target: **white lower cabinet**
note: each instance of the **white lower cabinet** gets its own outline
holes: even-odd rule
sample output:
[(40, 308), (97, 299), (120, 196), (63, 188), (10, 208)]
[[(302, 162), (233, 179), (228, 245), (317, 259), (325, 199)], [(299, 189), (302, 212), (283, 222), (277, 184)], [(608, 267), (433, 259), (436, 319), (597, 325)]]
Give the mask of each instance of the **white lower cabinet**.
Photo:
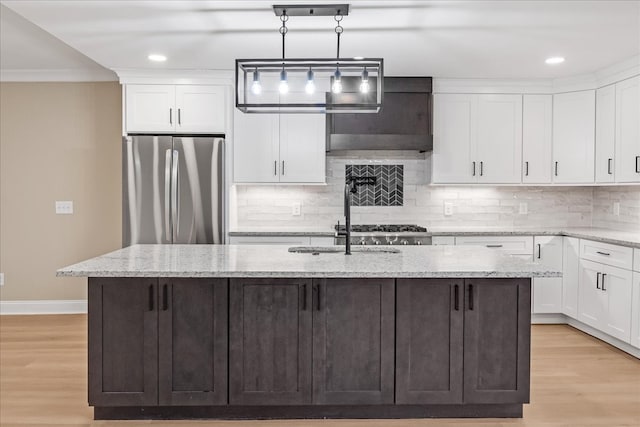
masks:
[(640, 348), (640, 272), (633, 272), (633, 276), (632, 278), (633, 282), (632, 291), (632, 313), (631, 336), (631, 341), (630, 343), (636, 347)]
[(578, 300), (580, 277), (580, 239), (571, 237), (563, 237), (563, 255), (562, 259), (563, 265), (562, 292), (562, 313), (575, 319), (578, 319)]
[[(563, 292), (563, 278), (534, 278), (532, 295), (533, 299), (532, 310), (533, 313), (561, 313), (563, 306), (562, 302)], [(534, 239), (534, 262), (543, 264), (550, 267), (561, 271), (563, 267), (563, 237), (559, 236), (536, 236)]]
[(631, 308), (632, 286), (632, 271), (610, 266), (583, 259), (580, 265), (579, 311), (578, 319), (584, 323), (623, 341), (629, 343), (631, 338)]

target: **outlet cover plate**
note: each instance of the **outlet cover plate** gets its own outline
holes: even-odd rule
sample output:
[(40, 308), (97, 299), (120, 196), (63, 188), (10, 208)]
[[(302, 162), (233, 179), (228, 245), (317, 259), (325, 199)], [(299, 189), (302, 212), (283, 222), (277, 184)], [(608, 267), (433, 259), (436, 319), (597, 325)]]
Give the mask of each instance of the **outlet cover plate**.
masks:
[(56, 201), (55, 204), (55, 210), (56, 214), (73, 214), (73, 201)]
[(444, 215), (447, 216), (452, 216), (453, 214), (453, 203), (449, 202), (444, 202)]
[(614, 202), (613, 205), (613, 215), (615, 216), (619, 216), (620, 214), (620, 202)]
[(528, 204), (525, 202), (520, 202), (519, 205), (519, 214), (524, 215), (528, 214)]
[(292, 205), (292, 216), (300, 216), (301, 214), (301, 203), (299, 202), (294, 202)]

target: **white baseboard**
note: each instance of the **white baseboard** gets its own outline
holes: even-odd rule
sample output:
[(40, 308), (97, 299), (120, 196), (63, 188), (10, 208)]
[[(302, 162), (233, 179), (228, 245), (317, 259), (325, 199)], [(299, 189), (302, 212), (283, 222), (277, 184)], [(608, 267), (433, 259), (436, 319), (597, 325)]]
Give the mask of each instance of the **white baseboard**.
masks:
[(0, 315), (22, 315), (55, 314), (70, 314), (87, 313), (87, 300), (24, 300), (22, 301), (0, 301)]
[(556, 313), (532, 313), (531, 318), (531, 324), (567, 324), (567, 318), (564, 314)]
[(600, 331), (573, 318), (567, 317), (567, 324), (581, 331), (601, 340), (639, 359), (640, 359), (640, 348), (637, 348), (625, 342)]

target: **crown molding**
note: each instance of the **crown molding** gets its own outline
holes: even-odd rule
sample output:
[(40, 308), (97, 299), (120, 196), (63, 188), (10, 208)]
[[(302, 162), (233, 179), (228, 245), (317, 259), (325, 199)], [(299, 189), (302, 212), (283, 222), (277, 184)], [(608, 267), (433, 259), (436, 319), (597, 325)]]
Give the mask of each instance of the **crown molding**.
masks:
[(177, 85), (186, 84), (229, 85), (234, 85), (234, 70), (193, 70), (171, 69), (156, 70), (142, 69), (113, 69), (118, 77), (121, 84), (173, 84)]
[(460, 79), (434, 78), (433, 87), (433, 93), (502, 94), (552, 94), (595, 89), (615, 83), (635, 76), (640, 75), (640, 54), (611, 65), (596, 72), (563, 78), (551, 79)]
[(552, 81), (546, 79), (459, 79), (434, 78), (433, 85), (433, 93), (458, 93), (462, 94), (466, 93), (487, 94), (507, 94), (511, 93), (516, 94), (528, 93), (535, 94), (546, 94), (553, 93)]
[(89, 82), (112, 81), (118, 81), (117, 76), (114, 72), (107, 69), (2, 69), (0, 72), (0, 81), (5, 82)]

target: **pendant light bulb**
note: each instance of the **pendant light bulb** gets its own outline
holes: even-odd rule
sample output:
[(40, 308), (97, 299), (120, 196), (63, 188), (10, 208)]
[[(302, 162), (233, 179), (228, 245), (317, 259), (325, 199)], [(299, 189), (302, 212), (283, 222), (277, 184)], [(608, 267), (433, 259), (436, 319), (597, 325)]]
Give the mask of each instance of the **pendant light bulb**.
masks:
[(360, 87), (360, 92), (363, 93), (368, 93), (370, 88), (369, 84), (368, 73), (368, 72), (365, 67), (362, 73), (362, 77)]
[(313, 72), (310, 68), (307, 74), (307, 82), (305, 88), (306, 93), (309, 94), (313, 94), (315, 91), (314, 74)]
[(334, 81), (332, 87), (332, 92), (335, 93), (341, 93), (342, 91), (341, 74), (338, 68), (335, 72), (334, 75)]
[(287, 72), (283, 69), (280, 73), (280, 77), (279, 92), (282, 94), (287, 94), (289, 90), (287, 78)]
[(262, 94), (261, 93), (261, 84), (259, 78), (259, 73), (256, 69), (253, 73), (253, 80), (251, 88), (253, 94), (258, 95)]

